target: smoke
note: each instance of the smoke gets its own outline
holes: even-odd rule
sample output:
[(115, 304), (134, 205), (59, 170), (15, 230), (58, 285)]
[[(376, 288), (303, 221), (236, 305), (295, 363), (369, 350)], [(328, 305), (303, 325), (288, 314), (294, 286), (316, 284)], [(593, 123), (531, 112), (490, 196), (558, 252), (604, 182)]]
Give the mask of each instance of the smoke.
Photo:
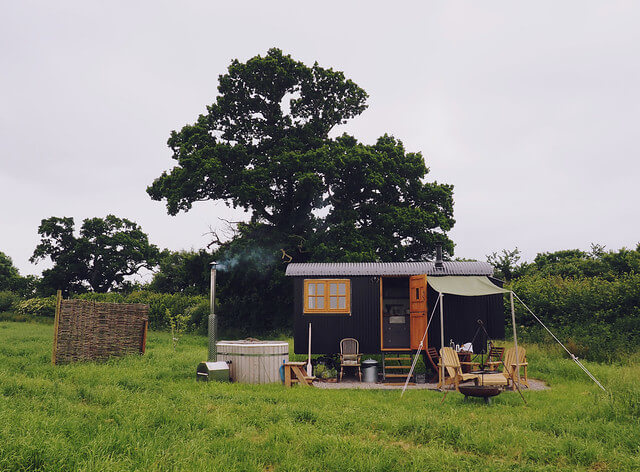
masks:
[(244, 267), (250, 267), (257, 270), (264, 270), (273, 265), (277, 261), (277, 256), (275, 252), (261, 247), (254, 247), (256, 248), (247, 249), (235, 254), (225, 254), (221, 260), (217, 261), (217, 265), (216, 269), (219, 271), (229, 271), (234, 269), (239, 266)]

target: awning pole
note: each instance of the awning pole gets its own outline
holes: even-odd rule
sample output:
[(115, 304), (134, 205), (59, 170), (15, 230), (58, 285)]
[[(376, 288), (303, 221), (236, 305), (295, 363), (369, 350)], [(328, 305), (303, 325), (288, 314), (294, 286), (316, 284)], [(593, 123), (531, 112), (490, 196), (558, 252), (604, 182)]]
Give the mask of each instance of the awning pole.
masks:
[[(427, 336), (430, 325), (433, 319), (434, 314), (439, 302), (439, 298), (438, 298), (429, 318), (427, 326), (416, 353), (410, 370), (407, 376), (401, 395), (402, 398), (408, 385), (410, 379), (413, 374), (413, 372), (421, 351), (423, 348), (425, 340)], [(426, 361), (425, 366), (426, 368)]]
[(444, 390), (444, 361), (442, 355), (442, 349), (444, 346), (444, 333), (443, 310), (443, 294), (444, 293), (440, 292), (439, 297), (440, 313), (441, 335), (441, 340), (440, 363), (439, 369), (440, 373), (440, 379), (441, 390)]
[[(510, 300), (512, 321), (514, 342), (516, 359), (516, 371), (515, 371), (517, 378), (511, 379), (515, 382), (520, 382), (520, 370), (518, 348), (517, 337), (515, 315), (513, 290), (510, 293)], [(510, 367), (506, 365), (507, 369)]]

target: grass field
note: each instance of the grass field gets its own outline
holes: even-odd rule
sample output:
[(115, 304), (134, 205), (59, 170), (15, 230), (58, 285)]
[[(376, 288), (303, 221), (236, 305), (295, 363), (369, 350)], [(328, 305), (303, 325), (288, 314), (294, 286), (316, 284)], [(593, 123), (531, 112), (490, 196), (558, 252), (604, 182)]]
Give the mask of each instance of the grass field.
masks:
[(232, 470), (449, 471), (640, 470), (640, 363), (636, 361), (623, 366), (587, 364), (594, 374), (614, 393), (610, 397), (602, 392), (571, 362), (554, 350), (546, 352), (528, 345), (530, 376), (548, 381), (551, 390), (525, 393), (526, 406), (515, 392), (502, 394), (489, 406), (473, 401), (465, 402), (460, 394), (450, 393), (442, 404), (442, 393), (430, 391), (408, 391), (402, 400), (398, 391), (355, 391), (294, 388), (285, 390), (281, 385), (248, 385), (194, 382), (196, 364), (206, 357), (206, 340), (202, 337), (184, 335), (174, 353), (167, 333), (149, 332), (147, 354), (96, 364), (91, 363), (52, 367), (50, 363), (52, 326), (43, 324), (0, 322), (0, 470)]

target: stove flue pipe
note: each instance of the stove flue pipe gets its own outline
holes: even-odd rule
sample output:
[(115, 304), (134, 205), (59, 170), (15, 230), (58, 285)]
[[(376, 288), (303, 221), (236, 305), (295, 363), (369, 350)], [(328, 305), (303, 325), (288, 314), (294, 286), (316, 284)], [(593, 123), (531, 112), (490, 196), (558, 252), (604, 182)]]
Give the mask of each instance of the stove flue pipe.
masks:
[(438, 269), (443, 269), (443, 257), (442, 246), (443, 245), (439, 244), (436, 247), (436, 251), (435, 268)]
[(210, 293), (210, 314), (208, 320), (208, 337), (209, 341), (208, 350), (208, 361), (217, 362), (217, 319), (215, 313), (215, 292), (216, 272), (217, 262), (211, 262)]

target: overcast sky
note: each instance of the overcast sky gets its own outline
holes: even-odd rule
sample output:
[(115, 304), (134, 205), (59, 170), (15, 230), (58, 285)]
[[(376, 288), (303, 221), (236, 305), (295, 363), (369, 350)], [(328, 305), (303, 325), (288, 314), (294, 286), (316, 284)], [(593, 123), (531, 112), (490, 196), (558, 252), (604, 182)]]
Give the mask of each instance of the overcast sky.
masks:
[(485, 260), (488, 253), (518, 246), (529, 261), (539, 252), (573, 248), (588, 249), (592, 241), (615, 249), (640, 243), (638, 131), (640, 106), (640, 3), (607, 1), (519, 2), (330, 2), (214, 2), (210, 1), (154, 2), (23, 1), (3, 2), (0, 27), (0, 249), (11, 257), (22, 274), (40, 273), (45, 264), (33, 265), (27, 261), (38, 242), (37, 228), (41, 219), (53, 216), (74, 216), (77, 227), (84, 218), (113, 214), (135, 220), (158, 246), (175, 250), (205, 247), (208, 228), (223, 226), (218, 217), (239, 218), (219, 203), (205, 202), (176, 217), (168, 216), (163, 203), (150, 200), (145, 187), (173, 164), (166, 143), (170, 131), (192, 122), (216, 97), (217, 78), (234, 58), (244, 61), (275, 46), (303, 62), (341, 70), (370, 94), (368, 110), (335, 133), (348, 132), (367, 144), (386, 132), (402, 140), (409, 151), (422, 151), (433, 180), (454, 185), (456, 256)]

